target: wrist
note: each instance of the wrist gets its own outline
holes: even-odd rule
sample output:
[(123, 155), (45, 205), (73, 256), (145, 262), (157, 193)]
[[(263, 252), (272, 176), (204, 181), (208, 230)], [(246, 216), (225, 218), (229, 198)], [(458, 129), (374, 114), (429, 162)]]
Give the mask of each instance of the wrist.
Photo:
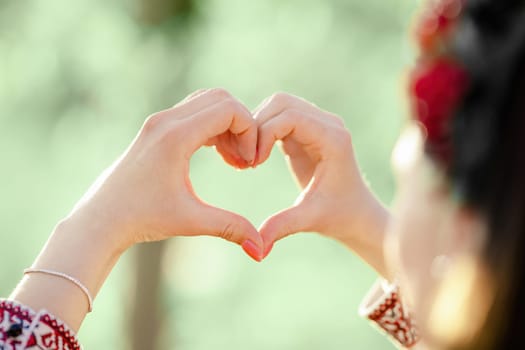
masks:
[(370, 192), (365, 196), (361, 196), (358, 205), (352, 205), (344, 211), (340, 225), (329, 235), (343, 244), (359, 256), (382, 276), (388, 278), (383, 248), (387, 225), (390, 219), (390, 213)]
[[(93, 219), (89, 221), (79, 216), (72, 215), (59, 223), (55, 228), (41, 252), (33, 264), (33, 268), (54, 271), (70, 276), (78, 281), (87, 288), (91, 296), (95, 297), (122, 252), (119, 245), (115, 243), (113, 227)], [(79, 287), (70, 281), (56, 276), (37, 273), (30, 273), (25, 276), (10, 297), (36, 310), (46, 309), (65, 322), (74, 329), (78, 329), (89, 308), (89, 304), (85, 294)]]
[(122, 198), (118, 193), (122, 191), (109, 191), (102, 189), (95, 194), (79, 201), (70, 213), (63, 219), (59, 223), (57, 228), (66, 231), (75, 231), (79, 230), (83, 233), (100, 240), (104, 247), (112, 253), (120, 255), (134, 244), (137, 243), (130, 237), (133, 237), (133, 231), (137, 229), (137, 217), (136, 213), (128, 199)]
[(94, 296), (97, 294), (105, 279), (116, 262), (127, 247), (119, 239), (118, 227), (104, 220), (100, 220), (96, 218), (78, 215), (71, 215), (58, 223), (44, 248), (32, 266), (39, 268), (49, 268), (45, 265), (51, 264), (71, 270), (89, 289)]
[(99, 211), (90, 210), (88, 207), (82, 207), (61, 220), (55, 227), (52, 235), (56, 235), (68, 237), (73, 241), (84, 241), (91, 240), (96, 241), (96, 245), (102, 254), (108, 256), (120, 256), (133, 244), (125, 239), (129, 236), (126, 226), (118, 222), (111, 214), (104, 214)]

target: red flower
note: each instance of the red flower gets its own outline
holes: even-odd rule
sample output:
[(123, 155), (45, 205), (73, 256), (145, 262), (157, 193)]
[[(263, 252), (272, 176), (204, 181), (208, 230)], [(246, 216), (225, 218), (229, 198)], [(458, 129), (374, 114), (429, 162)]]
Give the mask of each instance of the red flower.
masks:
[(452, 147), (450, 138), (451, 128), (451, 122), (454, 112), (464, 95), (468, 84), (468, 76), (466, 71), (457, 63), (452, 60), (447, 43), (459, 18), (465, 0), (427, 0), (427, 7), (423, 13), (416, 29), (416, 34), (421, 53), (421, 63), (412, 73), (410, 77), (410, 92), (414, 117), (418, 119), (427, 132), (426, 149), (442, 161), (448, 162), (452, 154)]
[(411, 77), (410, 87), (413, 107), (415, 116), (427, 130), (427, 142), (431, 144), (438, 144), (449, 138), (450, 129), (450, 121), (456, 108), (463, 96), (467, 87), (468, 77), (464, 69), (454, 62), (446, 58), (441, 58), (435, 61), (428, 62), (415, 69)]

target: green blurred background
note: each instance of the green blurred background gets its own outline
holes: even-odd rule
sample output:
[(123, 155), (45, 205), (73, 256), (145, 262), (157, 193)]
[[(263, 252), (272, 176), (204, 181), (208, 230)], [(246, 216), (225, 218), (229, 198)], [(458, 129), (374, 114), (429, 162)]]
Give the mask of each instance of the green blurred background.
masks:
[[(406, 32), (416, 4), (407, 0), (252, 0), (0, 0), (0, 174), (1, 244), (0, 295), (7, 296), (40, 249), (57, 221), (66, 215), (97, 175), (125, 149), (148, 114), (173, 105), (192, 91), (204, 87), (224, 87), (252, 108), (272, 92), (285, 91), (301, 96), (334, 113), (341, 114), (352, 133), (359, 162), (372, 188), (386, 204), (390, 202), (394, 189), (389, 164), (390, 151), (397, 136), (405, 110), (401, 74), (413, 58)], [(390, 349), (394, 346), (357, 314), (357, 305), (375, 279), (375, 273), (341, 245), (316, 235), (306, 234), (288, 238), (277, 244), (267, 261), (256, 265), (238, 247), (221, 240), (208, 238), (179, 238), (166, 242), (135, 247), (122, 258), (95, 301), (95, 312), (87, 317), (79, 336), (86, 349), (149, 349), (205, 350), (266, 349), (298, 350), (321, 349)], [(241, 172), (228, 168), (211, 149), (199, 150), (192, 162), (192, 179), (197, 192), (209, 202), (243, 214), (257, 226), (272, 213), (293, 203), (298, 191), (278, 150), (261, 168)]]

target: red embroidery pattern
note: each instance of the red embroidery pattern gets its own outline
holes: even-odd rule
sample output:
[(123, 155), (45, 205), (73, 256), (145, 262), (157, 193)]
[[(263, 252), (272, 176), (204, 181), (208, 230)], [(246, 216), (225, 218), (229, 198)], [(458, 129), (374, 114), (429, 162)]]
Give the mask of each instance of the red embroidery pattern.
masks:
[[(23, 341), (29, 335), (32, 321), (35, 316), (35, 312), (25, 307), (6, 301), (0, 301), (0, 350), (16, 350), (25, 349), (25, 345)], [(19, 325), (21, 328), (21, 332), (19, 336), (15, 337), (11, 337), (8, 333), (13, 325)]]
[(384, 296), (382, 301), (367, 317), (394, 338), (402, 345), (407, 348), (414, 346), (418, 342), (419, 338), (415, 324), (406, 311), (399, 296), (397, 287), (395, 290)]
[[(11, 301), (4, 300), (0, 302), (0, 350), (15, 350), (30, 349), (39, 350), (82, 350), (73, 331), (68, 328), (65, 324), (44, 310), (36, 313), (28, 308)], [(21, 332), (15, 336), (8, 333), (13, 330), (13, 327), (20, 328), (19, 325), (21, 326)]]

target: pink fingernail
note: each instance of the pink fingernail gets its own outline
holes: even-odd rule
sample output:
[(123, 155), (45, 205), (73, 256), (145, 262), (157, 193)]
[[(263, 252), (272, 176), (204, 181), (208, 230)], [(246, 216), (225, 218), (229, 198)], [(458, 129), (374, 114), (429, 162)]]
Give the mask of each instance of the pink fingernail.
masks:
[(273, 242), (268, 246), (267, 246), (265, 250), (263, 255), (263, 259), (264, 259), (268, 256), (272, 249), (274, 245), (274, 242)]
[(250, 240), (246, 240), (242, 245), (243, 250), (252, 258), (256, 261), (259, 262), (262, 260), (261, 253), (259, 248), (254, 242)]

